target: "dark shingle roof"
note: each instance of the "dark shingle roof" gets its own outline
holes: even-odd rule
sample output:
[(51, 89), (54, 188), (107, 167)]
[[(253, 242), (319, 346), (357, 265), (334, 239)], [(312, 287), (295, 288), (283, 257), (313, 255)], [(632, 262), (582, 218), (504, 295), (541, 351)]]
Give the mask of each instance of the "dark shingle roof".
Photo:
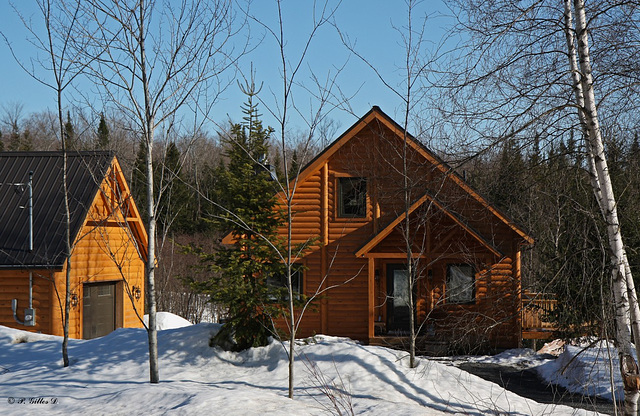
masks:
[[(54, 267), (59, 268), (64, 265), (65, 223), (62, 178), (63, 161), (62, 152), (0, 152), (0, 268)], [(71, 239), (72, 243), (82, 224), (114, 157), (111, 152), (69, 152), (67, 160), (69, 203), (71, 214)], [(29, 251), (28, 189), (29, 172), (33, 172), (33, 252)]]

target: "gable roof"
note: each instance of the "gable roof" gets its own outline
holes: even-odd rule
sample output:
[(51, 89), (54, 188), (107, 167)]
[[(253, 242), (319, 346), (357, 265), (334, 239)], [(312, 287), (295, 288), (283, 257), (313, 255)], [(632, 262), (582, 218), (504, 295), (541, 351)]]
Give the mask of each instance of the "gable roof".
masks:
[(318, 169), (335, 153), (370, 124), (377, 121), (400, 137), (407, 137), (407, 142), (410, 147), (421, 155), (455, 183), (464, 191), (479, 203), (524, 240), (525, 244), (533, 244), (533, 238), (512, 220), (490, 203), (476, 191), (454, 170), (445, 162), (410, 134), (377, 106), (373, 106), (369, 111), (333, 142), (329, 145), (302, 169), (298, 178), (299, 183), (303, 181)]
[[(0, 152), (0, 268), (32, 267), (42, 267), (61, 268), (64, 262), (65, 242), (65, 214), (62, 181), (63, 158), (61, 152)], [(83, 224), (89, 209), (114, 159), (113, 152), (69, 152), (67, 159), (68, 188), (71, 219), (71, 239), (74, 240)], [(28, 190), (29, 172), (33, 172), (33, 250), (29, 252), (29, 231)]]
[[(495, 255), (501, 257), (504, 255), (501, 251), (463, 220), (460, 216), (448, 209), (445, 205), (429, 192), (426, 192), (422, 197), (412, 204), (408, 211), (410, 215), (418, 208), (428, 201), (454, 221), (458, 225)], [(393, 231), (397, 225), (406, 219), (406, 213), (403, 212), (392, 221), (377, 234), (367, 241), (356, 253), (356, 257), (363, 257), (373, 249)]]

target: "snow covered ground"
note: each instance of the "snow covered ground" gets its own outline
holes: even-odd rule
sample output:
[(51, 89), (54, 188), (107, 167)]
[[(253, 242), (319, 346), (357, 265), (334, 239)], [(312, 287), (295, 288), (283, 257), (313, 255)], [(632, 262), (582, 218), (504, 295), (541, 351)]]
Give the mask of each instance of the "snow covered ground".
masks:
[[(482, 415), (488, 414), (513, 415), (585, 415), (594, 413), (564, 406), (545, 405), (523, 398), (446, 363), (420, 358), (416, 369), (408, 369), (406, 353), (380, 347), (364, 346), (347, 339), (321, 336), (299, 342), (296, 366), (296, 400), (287, 399), (287, 357), (283, 346), (276, 342), (240, 353), (227, 352), (208, 346), (209, 339), (220, 327), (215, 324), (200, 324), (159, 331), (160, 373), (161, 383), (152, 386), (148, 382), (147, 339), (145, 329), (120, 329), (107, 336), (92, 340), (71, 340), (69, 350), (72, 366), (62, 368), (60, 337), (33, 334), (0, 326), (0, 415), (264, 415), (315, 415), (338, 414), (330, 399), (334, 398), (344, 415), (349, 407), (357, 414), (437, 415), (446, 414)], [(485, 358), (523, 362), (530, 353), (517, 350), (501, 357)], [(173, 317), (163, 316), (163, 327), (172, 326)]]
[[(614, 399), (613, 391), (617, 400), (623, 400), (623, 386), (619, 370), (619, 362), (616, 349), (610, 342), (599, 341), (588, 347), (567, 345), (563, 353), (555, 360), (550, 360), (535, 368), (540, 376), (549, 382), (563, 387), (572, 392), (599, 397), (610, 400)], [(610, 383), (613, 375), (614, 384)]]

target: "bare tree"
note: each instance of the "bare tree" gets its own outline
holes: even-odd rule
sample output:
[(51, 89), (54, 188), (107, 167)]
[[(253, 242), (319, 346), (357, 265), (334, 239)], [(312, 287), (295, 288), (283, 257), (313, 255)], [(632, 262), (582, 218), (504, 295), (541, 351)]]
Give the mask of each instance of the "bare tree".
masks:
[[(58, 2), (54, 4), (49, 0), (39, 0), (37, 4), (45, 29), (44, 34), (38, 33), (39, 24), (35, 24), (18, 13), (23, 23), (31, 36), (30, 41), (37, 51), (45, 55), (31, 60), (31, 65), (27, 66), (18, 58), (11, 47), (11, 52), (18, 63), (29, 75), (42, 84), (54, 91), (56, 95), (58, 135), (63, 155), (62, 180), (65, 220), (65, 252), (66, 274), (63, 322), (63, 335), (62, 349), (63, 363), (65, 367), (69, 366), (68, 347), (69, 332), (71, 259), (74, 243), (71, 239), (70, 223), (71, 219), (67, 174), (67, 138), (63, 114), (65, 89), (83, 72), (89, 62), (81, 60), (78, 51), (84, 48), (83, 39), (75, 36), (79, 26), (86, 24), (86, 16), (82, 13), (80, 1)], [(39, 69), (48, 72), (48, 76), (39, 74)], [(12, 120), (18, 116), (19, 112), (15, 110)], [(16, 126), (17, 119), (11, 122)]]
[[(276, 121), (278, 138), (276, 146), (283, 160), (283, 177), (278, 181), (280, 204), (284, 212), (285, 229), (283, 234), (285, 239), (284, 250), (277, 250), (280, 258), (286, 269), (285, 278), (288, 294), (288, 303), (286, 316), (288, 335), (289, 378), (288, 389), (288, 398), (294, 398), (294, 378), (295, 340), (298, 328), (308, 305), (328, 288), (319, 288), (303, 308), (297, 309), (294, 301), (298, 293), (292, 284), (297, 262), (304, 256), (304, 249), (311, 241), (298, 245), (294, 244), (293, 223), (295, 214), (293, 205), (298, 185), (301, 164), (295, 172), (290, 172), (289, 165), (291, 160), (288, 136), (292, 115), (299, 116), (305, 125), (305, 133), (297, 148), (301, 153), (297, 156), (305, 159), (312, 150), (318, 128), (322, 125), (329, 111), (338, 105), (330, 103), (335, 80), (341, 69), (337, 68), (336, 73), (321, 78), (313, 72), (310, 76), (314, 90), (305, 86), (301, 79), (304, 66), (316, 35), (322, 28), (329, 25), (337, 10), (337, 6), (332, 6), (328, 0), (313, 5), (312, 22), (307, 36), (303, 39), (300, 51), (294, 55), (287, 47), (287, 35), (282, 2), (276, 0), (277, 20), (272, 27), (258, 16), (249, 17), (266, 31), (268, 39), (276, 44), (282, 84), (278, 93), (273, 93), (274, 105), (269, 105), (266, 101), (261, 100), (267, 110)], [(299, 89), (312, 95), (316, 104), (307, 110), (294, 103), (294, 93)]]
[[(412, 206), (424, 192), (424, 183), (416, 184), (415, 167), (411, 167), (413, 161), (409, 141), (413, 140), (408, 133), (410, 123), (415, 116), (418, 104), (425, 94), (424, 86), (429, 83), (431, 67), (434, 63), (439, 52), (439, 45), (432, 45), (432, 50), (428, 50), (428, 42), (425, 34), (428, 17), (427, 15), (418, 16), (421, 1), (405, 0), (406, 20), (401, 26), (394, 27), (402, 46), (402, 62), (397, 64), (402, 77), (398, 79), (382, 72), (371, 57), (365, 56), (358, 51), (355, 44), (346, 33), (340, 33), (343, 42), (348, 49), (370, 68), (381, 82), (388, 89), (400, 100), (403, 134), (402, 144), (386, 162), (391, 166), (396, 165), (394, 158), (401, 161), (400, 171), (401, 187), (400, 197), (403, 202), (403, 220), (401, 226), (405, 248), (407, 273), (409, 285), (408, 293), (404, 294), (410, 311), (409, 322), (409, 339), (410, 367), (415, 367), (416, 341), (417, 336), (415, 319), (416, 313), (415, 289), (418, 283), (419, 269), (426, 266), (420, 264), (420, 258), (426, 247), (416, 247), (416, 238), (423, 229), (412, 218), (413, 213)], [(418, 253), (413, 252), (418, 248)]]
[[(620, 365), (625, 391), (625, 413), (635, 415), (638, 411), (639, 385), (640, 377), (637, 364), (631, 353), (632, 329), (635, 338), (637, 355), (640, 358), (640, 312), (633, 280), (622, 238), (617, 210), (617, 205), (606, 159), (595, 97), (589, 45), (589, 37), (584, 0), (574, 0), (573, 5), (575, 16), (575, 30), (572, 22), (570, 0), (565, 0), (565, 22), (569, 60), (580, 123), (585, 137), (588, 161), (592, 179), (592, 187), (607, 228), (611, 259), (616, 320), (616, 338), (618, 342)], [(573, 35), (578, 42), (575, 46)]]
[[(637, 299), (621, 233), (617, 207), (603, 145), (601, 125), (634, 125), (637, 121), (637, 104), (631, 96), (637, 93), (638, 66), (634, 59), (620, 65), (638, 45), (637, 25), (640, 20), (637, 8), (624, 2), (594, 2), (587, 8), (582, 0), (561, 2), (541, 1), (525, 5), (506, 1), (492, 2), (458, 2), (452, 9), (459, 22), (455, 34), (468, 40), (469, 48), (457, 56), (463, 64), (451, 74), (453, 81), (444, 83), (451, 106), (443, 112), (462, 135), (475, 138), (474, 142), (465, 142), (478, 153), (507, 138), (528, 136), (530, 145), (541, 131), (548, 140), (559, 140), (577, 130), (584, 138), (583, 150), (586, 155), (594, 194), (607, 230), (618, 346), (625, 388), (625, 413), (635, 414), (637, 410), (638, 384), (637, 366), (631, 356), (631, 336), (637, 337), (640, 333)], [(596, 86), (602, 99), (596, 101)], [(599, 79), (594, 85), (594, 73)]]
[(90, 77), (99, 87), (105, 101), (116, 108), (129, 119), (146, 151), (144, 176), (146, 181), (146, 225), (148, 237), (147, 260), (145, 273), (146, 297), (149, 317), (148, 334), (151, 383), (159, 383), (156, 318), (156, 294), (155, 281), (157, 230), (156, 210), (162, 195), (162, 186), (155, 187), (153, 159), (156, 130), (164, 125), (167, 132), (176, 130), (178, 112), (190, 105), (206, 114), (222, 89), (220, 76), (234, 61), (229, 41), (234, 34), (234, 16), (230, 1), (205, 2), (185, 0), (175, 7), (170, 4), (151, 1), (122, 1), (95, 0), (87, 3), (87, 12), (91, 14), (98, 34), (90, 36), (94, 46), (88, 49), (89, 56), (96, 57)]

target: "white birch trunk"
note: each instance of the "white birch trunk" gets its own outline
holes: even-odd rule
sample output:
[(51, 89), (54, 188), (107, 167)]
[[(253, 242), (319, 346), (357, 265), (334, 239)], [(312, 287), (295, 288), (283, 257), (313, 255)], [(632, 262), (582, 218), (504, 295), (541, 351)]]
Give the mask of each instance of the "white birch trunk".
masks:
[(143, 0), (139, 4), (139, 36), (141, 81), (144, 92), (144, 106), (145, 114), (144, 137), (147, 147), (146, 170), (147, 178), (147, 208), (148, 212), (147, 229), (148, 236), (147, 257), (147, 263), (145, 269), (147, 289), (146, 294), (149, 318), (147, 331), (148, 336), (150, 383), (159, 383), (159, 377), (156, 313), (155, 278), (155, 251), (156, 229), (153, 164), (153, 150), (155, 119), (152, 110), (152, 103), (149, 86), (149, 79), (146, 66), (145, 21), (145, 5)]
[(70, 364), (68, 352), (69, 331), (70, 309), (71, 277), (71, 253), (72, 249), (71, 244), (70, 214), (67, 169), (68, 160), (67, 159), (67, 144), (65, 135), (63, 118), (62, 113), (62, 98), (61, 89), (58, 87), (57, 95), (58, 117), (63, 161), (62, 172), (62, 182), (65, 213), (65, 263), (66, 267), (65, 278), (65, 291), (63, 321), (63, 339), (62, 346), (63, 366), (67, 368)]
[[(573, 38), (570, 0), (565, 0), (565, 26), (571, 70), (580, 121), (585, 135), (586, 145), (592, 178), (592, 186), (606, 224), (612, 266), (613, 280), (612, 287), (615, 305), (616, 331), (621, 369), (625, 390), (625, 414), (637, 415), (638, 389), (638, 368), (631, 354), (632, 322), (634, 326), (634, 334), (637, 338), (640, 334), (638, 326), (640, 314), (638, 309), (637, 298), (623, 243), (617, 212), (616, 202), (605, 156), (593, 87), (592, 71), (590, 62), (588, 36), (584, 0), (573, 0), (576, 18), (575, 31), (577, 41), (577, 50)], [(576, 54), (579, 58), (579, 66)]]

